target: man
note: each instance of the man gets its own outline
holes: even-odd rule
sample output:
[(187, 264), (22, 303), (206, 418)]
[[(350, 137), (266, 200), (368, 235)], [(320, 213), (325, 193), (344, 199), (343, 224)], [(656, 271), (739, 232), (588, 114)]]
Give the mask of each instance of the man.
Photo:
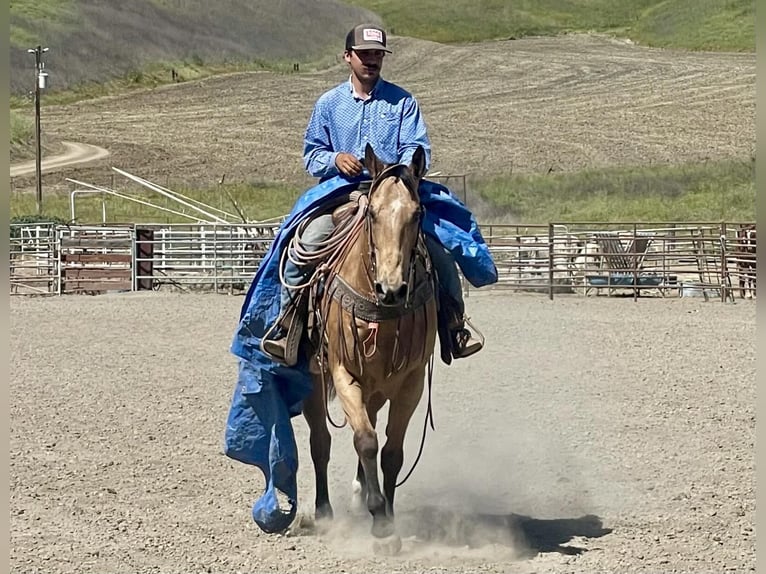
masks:
[[(370, 143), (379, 159), (388, 164), (409, 164), (416, 149), (421, 145), (426, 153), (426, 168), (430, 162), (430, 143), (418, 103), (410, 93), (400, 87), (381, 78), (381, 71), (385, 55), (392, 52), (387, 46), (386, 32), (378, 26), (364, 24), (355, 27), (347, 34), (343, 58), (350, 70), (349, 80), (326, 92), (317, 100), (305, 133), (304, 148), (304, 164), (309, 173), (323, 181), (339, 175), (352, 179), (363, 176), (364, 168), (362, 161), (365, 146)], [(464, 321), (464, 305), (461, 286), (455, 261), (433, 236), (426, 235), (426, 242), (441, 288), (449, 298), (442, 297), (442, 304), (453, 308), (452, 318), (448, 326), (452, 358), (465, 358), (477, 352), (483, 347), (482, 342), (473, 338)], [(278, 362), (291, 366), (297, 361), (297, 351), (305, 319), (305, 305), (294, 302), (296, 290), (283, 287), (281, 293), (281, 315), (273, 331), (262, 340), (261, 350)], [(305, 244), (319, 244), (329, 236), (334, 227), (331, 213), (316, 218), (303, 232), (302, 239)], [(309, 266), (298, 267), (288, 259), (284, 272), (285, 281), (292, 286), (302, 285), (314, 269)]]

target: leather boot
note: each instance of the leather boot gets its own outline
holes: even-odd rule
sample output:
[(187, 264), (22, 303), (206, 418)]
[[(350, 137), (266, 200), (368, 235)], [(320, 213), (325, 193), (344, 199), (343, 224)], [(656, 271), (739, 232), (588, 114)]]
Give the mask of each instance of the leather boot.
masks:
[(306, 318), (307, 309), (304, 300), (296, 304), (289, 305), (272, 328), (266, 334), (261, 341), (261, 350), (275, 361), (286, 366), (294, 366), (298, 360), (298, 352)]
[(452, 350), (452, 355), (455, 359), (468, 357), (474, 354), (483, 348), (483, 340), (475, 339), (472, 335), (470, 330), (466, 328), (462, 322), (460, 325), (451, 328), (450, 333)]
[[(440, 343), (440, 356), (445, 365), (450, 365), (453, 359), (465, 358), (474, 354), (483, 348), (484, 342), (484, 337), (468, 320), (459, 302), (439, 287), (439, 294), (437, 314), (437, 325)], [(467, 322), (479, 335), (480, 339), (474, 338), (471, 330), (465, 327)]]

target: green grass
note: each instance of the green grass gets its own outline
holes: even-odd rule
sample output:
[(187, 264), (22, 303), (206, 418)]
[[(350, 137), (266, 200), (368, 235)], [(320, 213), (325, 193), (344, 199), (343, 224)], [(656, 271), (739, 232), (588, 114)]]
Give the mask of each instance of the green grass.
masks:
[(596, 32), (629, 37), (638, 42), (653, 46), (697, 50), (755, 51), (755, 0), (518, 0), (511, 2), (500, 0), (422, 0), (418, 2), (407, 0), (349, 0), (349, 4), (369, 8), (381, 16), (391, 33), (443, 42), (465, 42), (534, 35), (553, 35), (569, 32)]
[(29, 145), (34, 135), (34, 121), (23, 115), (11, 109), (10, 114), (10, 142), (11, 146), (24, 146)]
[(698, 50), (725, 51), (755, 51), (755, 0), (674, 0), (658, 3), (647, 11), (633, 28), (635, 39), (645, 44), (666, 47), (680, 47)]
[[(244, 214), (245, 218), (252, 221), (268, 219), (288, 213), (300, 192), (295, 186), (257, 182), (248, 185), (240, 184), (223, 185), (212, 189), (185, 189), (173, 186), (172, 182), (167, 187), (189, 198), (214, 208), (223, 210), (235, 216), (232, 220), (237, 220), (238, 210)], [(101, 223), (103, 218), (102, 205), (106, 207), (106, 222), (111, 223), (193, 223), (191, 219), (166, 212), (109, 194), (80, 194), (75, 197), (75, 211), (76, 223), (86, 224)], [(115, 191), (158, 206), (207, 219), (193, 210), (152, 191), (142, 188), (128, 190), (118, 187)], [(43, 213), (69, 221), (71, 220), (70, 193), (47, 193), (43, 189)], [(35, 195), (27, 192), (13, 192), (10, 197), (10, 218), (37, 213)]]
[(493, 205), (492, 216), (500, 222), (510, 219), (527, 223), (594, 221), (716, 221), (720, 220), (739, 221), (755, 219), (755, 165), (753, 161), (724, 161), (689, 165), (623, 168), (600, 170), (589, 170), (572, 174), (518, 176), (500, 177), (472, 183), (471, 190)]
[[(77, 2), (73, 0), (11, 0), (9, 8), (14, 18), (10, 23), (10, 45), (15, 46), (27, 46), (31, 48), (41, 42), (38, 23), (44, 22), (49, 26), (59, 29), (64, 29), (68, 27), (77, 25)], [(29, 55), (33, 62), (33, 56)]]
[[(483, 224), (515, 222), (532, 223), (601, 221), (606, 222), (665, 221), (750, 221), (755, 219), (754, 162), (725, 161), (691, 165), (603, 169), (556, 175), (510, 176), (471, 181), (468, 205), (472, 207), (472, 195), (478, 195), (492, 206), (490, 210), (477, 209), (477, 217)], [(291, 186), (257, 182), (250, 185), (234, 184), (206, 190), (185, 190), (168, 183), (167, 187), (210, 206), (236, 214), (231, 197), (250, 220), (262, 220), (287, 214), (302, 190)], [(183, 223), (192, 221), (123, 199), (105, 195), (107, 222)], [(100, 223), (102, 219), (102, 196), (77, 196), (76, 215), (78, 223)], [(71, 219), (68, 193), (48, 194), (43, 191), (43, 212), (67, 220)], [(36, 208), (34, 194), (18, 192), (10, 196), (11, 217), (33, 214)], [(172, 209), (188, 213), (192, 211), (148, 190), (125, 191), (117, 189), (123, 193)]]

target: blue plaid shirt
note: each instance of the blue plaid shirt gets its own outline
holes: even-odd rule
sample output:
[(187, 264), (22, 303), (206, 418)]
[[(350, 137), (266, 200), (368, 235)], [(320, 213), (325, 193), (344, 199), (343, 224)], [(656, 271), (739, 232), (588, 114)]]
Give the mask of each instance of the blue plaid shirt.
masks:
[(366, 101), (355, 96), (350, 79), (325, 93), (318, 99), (307, 127), (304, 142), (304, 165), (311, 175), (323, 180), (340, 174), (334, 162), (339, 152), (351, 153), (363, 160), (365, 145), (370, 142), (376, 154), (383, 162), (391, 164), (400, 163), (409, 164), (418, 145), (422, 145), (426, 153), (426, 167), (430, 165), (430, 143), (418, 103), (410, 93), (396, 85), (380, 78)]

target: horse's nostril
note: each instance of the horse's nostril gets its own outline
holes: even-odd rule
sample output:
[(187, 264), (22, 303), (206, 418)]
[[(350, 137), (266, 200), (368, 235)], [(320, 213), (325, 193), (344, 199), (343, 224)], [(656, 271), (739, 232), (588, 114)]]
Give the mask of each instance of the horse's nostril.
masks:
[(390, 305), (402, 301), (406, 297), (407, 291), (407, 283), (402, 283), (395, 289), (382, 282), (375, 282), (374, 290), (377, 297), (380, 302)]

